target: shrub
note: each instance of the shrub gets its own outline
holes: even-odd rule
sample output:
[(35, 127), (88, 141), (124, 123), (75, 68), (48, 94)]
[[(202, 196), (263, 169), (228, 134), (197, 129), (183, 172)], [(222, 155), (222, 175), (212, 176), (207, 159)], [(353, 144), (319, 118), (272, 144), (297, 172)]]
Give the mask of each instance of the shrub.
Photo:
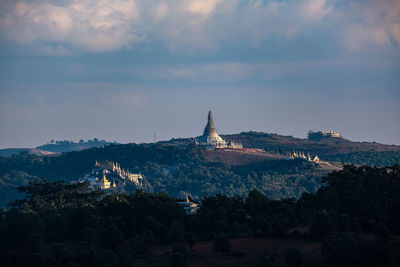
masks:
[(36, 233), (30, 233), (32, 234), (28, 234), (25, 239), (25, 246), (32, 252), (40, 252), (42, 248), (42, 238), (40, 234)]
[(186, 267), (187, 265), (184, 260), (184, 256), (182, 254), (178, 253), (172, 253), (170, 257), (170, 261), (171, 267)]
[(214, 245), (213, 250), (216, 252), (221, 252), (224, 256), (226, 252), (230, 252), (231, 250), (231, 245), (229, 239), (224, 235), (218, 235), (214, 241)]
[(287, 249), (285, 255), (285, 262), (288, 266), (293, 267), (299, 267), (303, 266), (304, 258), (303, 254), (300, 250), (296, 249)]

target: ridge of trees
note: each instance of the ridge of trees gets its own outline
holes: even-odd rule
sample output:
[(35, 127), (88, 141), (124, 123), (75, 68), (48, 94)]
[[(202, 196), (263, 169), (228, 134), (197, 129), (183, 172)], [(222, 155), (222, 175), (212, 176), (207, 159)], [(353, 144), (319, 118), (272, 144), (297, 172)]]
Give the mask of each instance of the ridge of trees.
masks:
[[(31, 264), (59, 266), (65, 265), (118, 266), (132, 265), (145, 259), (148, 264), (152, 263), (152, 248), (162, 245), (173, 244), (173, 254), (163, 257), (173, 265), (179, 263), (184, 265), (191, 256), (190, 246), (202, 240), (215, 240), (214, 250), (221, 253), (226, 257), (234, 257), (228, 239), (237, 237), (282, 238), (315, 240), (321, 243), (323, 261), (307, 258), (299, 251), (287, 251), (285, 260), (268, 262), (269, 266), (292, 266), (297, 262), (309, 266), (398, 266), (400, 249), (398, 237), (400, 233), (400, 165), (382, 168), (348, 165), (341, 171), (333, 172), (323, 178), (323, 185), (316, 194), (304, 193), (299, 200), (291, 199), (272, 200), (258, 190), (252, 190), (247, 197), (238, 195), (231, 197), (219, 194), (203, 197), (198, 215), (187, 216), (174, 198), (164, 193), (135, 192), (129, 195), (115, 193), (105, 195), (101, 192), (89, 190), (87, 183), (71, 184), (59, 181), (36, 180), (18, 189), (26, 194), (25, 199), (14, 202), (10, 211), (2, 210), (0, 214), (0, 263), (10, 266), (24, 266)], [(299, 228), (306, 229), (302, 234)]]
[[(185, 191), (191, 193), (194, 198), (199, 199), (207, 195), (223, 194), (231, 196), (238, 195), (247, 195), (253, 188), (257, 188), (273, 199), (292, 197), (299, 198), (304, 191), (315, 192), (319, 187), (322, 175), (327, 173), (311, 163), (300, 161), (290, 161), (280, 160), (239, 167), (232, 167), (219, 163), (208, 162), (199, 148), (194, 145), (181, 146), (168, 144), (138, 144), (119, 145), (111, 144), (101, 148), (94, 148), (82, 151), (64, 153), (56, 157), (41, 157), (27, 153), (22, 153), (5, 158), (0, 157), (0, 193), (5, 192), (0, 198), (0, 204), (4, 205), (9, 201), (17, 197), (14, 187), (23, 185), (36, 177), (46, 177), (52, 181), (62, 180), (73, 181), (83, 176), (93, 168), (95, 161), (103, 161), (107, 160), (118, 162), (122, 168), (130, 170), (131, 172), (143, 174), (150, 183), (154, 192), (165, 192), (176, 197), (182, 197)], [(119, 193), (130, 193), (129, 189), (119, 188)]]

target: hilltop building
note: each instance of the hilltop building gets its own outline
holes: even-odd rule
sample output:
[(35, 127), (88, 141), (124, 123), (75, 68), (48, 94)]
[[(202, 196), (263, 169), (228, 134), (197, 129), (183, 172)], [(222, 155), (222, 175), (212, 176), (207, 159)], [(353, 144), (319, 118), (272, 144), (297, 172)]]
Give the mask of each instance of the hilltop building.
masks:
[(235, 142), (232, 140), (231, 140), (227, 142), (227, 148), (236, 149), (242, 149), (243, 147), (244, 146), (240, 143)]
[(315, 132), (311, 130), (308, 133), (308, 139), (313, 140), (318, 140), (330, 138), (342, 138), (342, 137), (339, 133), (335, 132), (331, 129), (327, 131), (321, 131)]
[(242, 144), (231, 141), (227, 142), (219, 136), (215, 127), (213, 120), (212, 112), (210, 111), (209, 110), (208, 117), (208, 121), (203, 133), (203, 135), (198, 138), (197, 138), (196, 142), (199, 146), (204, 147), (208, 149), (235, 148), (243, 148)]
[(319, 163), (320, 161), (319, 157), (316, 154), (313, 159), (308, 152), (308, 154), (306, 155), (301, 151), (295, 151), (291, 153), (288, 153), (286, 159), (287, 160), (302, 159), (310, 162)]

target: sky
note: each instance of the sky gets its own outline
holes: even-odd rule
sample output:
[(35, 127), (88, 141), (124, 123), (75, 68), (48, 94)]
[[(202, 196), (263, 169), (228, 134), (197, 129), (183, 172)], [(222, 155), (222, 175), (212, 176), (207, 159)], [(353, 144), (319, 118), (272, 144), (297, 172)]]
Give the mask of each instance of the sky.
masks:
[(213, 111), (215, 125), (220, 134), (231, 134), (246, 131), (259, 131), (305, 138), (309, 130), (323, 130), (332, 129), (339, 132), (346, 138), (357, 141), (371, 141), (400, 145), (400, 0), (274, 0), (74, 0), (0, 0), (0, 148), (17, 147), (33, 147), (55, 140), (75, 140), (96, 138), (125, 143), (154, 142), (154, 132), (157, 141), (183, 137), (193, 137), (201, 135), (207, 120), (208, 109)]

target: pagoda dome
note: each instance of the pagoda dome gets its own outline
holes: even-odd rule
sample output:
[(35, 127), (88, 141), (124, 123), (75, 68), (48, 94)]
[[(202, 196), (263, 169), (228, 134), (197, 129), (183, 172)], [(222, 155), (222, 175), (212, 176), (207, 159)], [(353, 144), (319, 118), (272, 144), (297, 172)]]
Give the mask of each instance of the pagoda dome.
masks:
[(221, 138), (218, 134), (214, 124), (213, 119), (212, 113), (213, 112), (209, 111), (208, 116), (208, 121), (201, 137), (198, 138), (199, 145), (217, 147), (222, 148), (227, 146), (227, 145), (226, 141)]

